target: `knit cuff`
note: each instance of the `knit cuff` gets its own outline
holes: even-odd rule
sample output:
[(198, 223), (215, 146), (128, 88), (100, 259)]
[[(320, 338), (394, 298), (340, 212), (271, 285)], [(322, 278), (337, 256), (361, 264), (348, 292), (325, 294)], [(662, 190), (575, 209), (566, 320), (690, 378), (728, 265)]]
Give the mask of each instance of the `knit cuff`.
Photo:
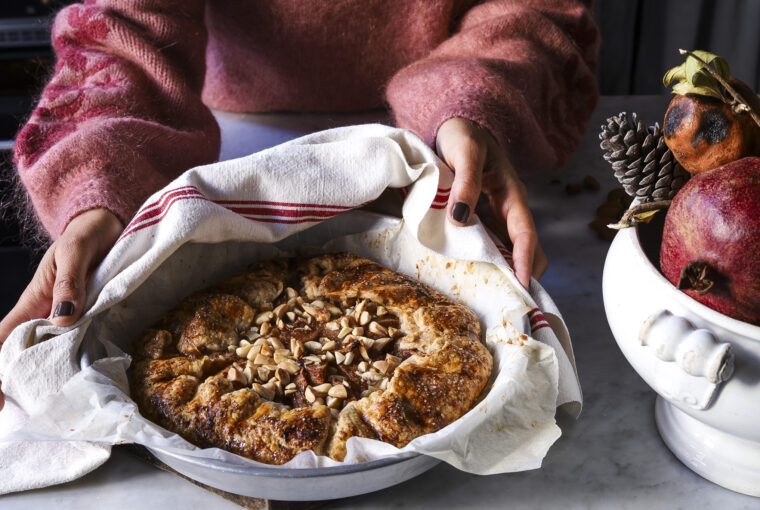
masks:
[[(434, 147), (437, 131), (446, 120), (459, 117), (472, 121), (489, 131), (512, 160), (516, 142), (520, 141), (526, 124), (535, 122), (520, 90), (509, 85), (502, 77), (498, 76), (481, 59), (438, 61), (414, 64), (397, 74), (389, 85), (387, 97), (392, 107), (397, 126), (415, 131), (429, 146)], [(552, 148), (544, 148), (545, 161), (538, 162), (543, 166), (548, 166), (555, 163)]]
[(122, 200), (116, 200), (100, 182), (92, 181), (86, 184), (82, 190), (78, 190), (75, 197), (66, 202), (59, 215), (48, 228), (55, 240), (62, 234), (73, 219), (83, 213), (95, 209), (106, 209), (117, 217), (124, 228), (136, 211), (139, 204), (133, 206), (125, 204)]
[(69, 184), (72, 188), (71, 193), (63, 202), (58, 214), (42, 222), (55, 241), (64, 231), (73, 218), (87, 211), (100, 208), (108, 210), (116, 216), (124, 226), (128, 223), (145, 197), (136, 198), (126, 197), (108, 187), (108, 183), (94, 179), (87, 179), (82, 182)]

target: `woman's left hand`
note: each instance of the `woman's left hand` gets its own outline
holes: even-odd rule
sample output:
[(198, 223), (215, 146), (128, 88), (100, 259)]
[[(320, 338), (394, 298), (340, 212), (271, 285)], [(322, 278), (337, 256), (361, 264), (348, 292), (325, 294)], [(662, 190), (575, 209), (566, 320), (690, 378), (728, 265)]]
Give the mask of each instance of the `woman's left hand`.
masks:
[(443, 123), (439, 128), (436, 139), (436, 148), (439, 155), (455, 173), (447, 210), (450, 221), (458, 226), (467, 224), (482, 192), (488, 197), (493, 215), (505, 226), (513, 246), (513, 260), (515, 273), (521, 284), (528, 289), (531, 276), (538, 278), (546, 271), (548, 263), (546, 256), (540, 245), (532, 215), (528, 206), (526, 190), (504, 152), (488, 130), (474, 122), (461, 118), (452, 118)]

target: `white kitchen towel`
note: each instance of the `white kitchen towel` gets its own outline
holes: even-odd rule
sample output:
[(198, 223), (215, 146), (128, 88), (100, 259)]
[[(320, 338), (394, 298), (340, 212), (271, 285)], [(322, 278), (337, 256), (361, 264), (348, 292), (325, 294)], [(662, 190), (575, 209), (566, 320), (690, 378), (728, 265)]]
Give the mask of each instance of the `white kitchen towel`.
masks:
[[(113, 354), (104, 342), (105, 353), (90, 352), (93, 346), (81, 343), (93, 319), (133, 293), (162, 263), (185, 244), (242, 241), (273, 243), (321, 223), (329, 230), (332, 218), (376, 199), (388, 187), (408, 189), (402, 213), (406, 227), (422, 246), (453, 259), (489, 263), (505, 268), (506, 251), (488, 238), (478, 221), (467, 227), (455, 227), (446, 220), (445, 210), (453, 174), (418, 137), (409, 132), (380, 125), (364, 125), (319, 132), (243, 158), (191, 169), (147, 200), (93, 276), (88, 286), (87, 313), (72, 327), (59, 328), (42, 319), (22, 324), (11, 334), (0, 352), (0, 379), (9, 402), (0, 415), (0, 440), (3, 431), (17, 430), (21, 424), (44, 409), (64, 386), (100, 357)], [(108, 456), (108, 445), (56, 440), (40, 448), (40, 442), (8, 441), (0, 443), (0, 494), (74, 479), (103, 463)], [(558, 312), (540, 286), (534, 283), (531, 294), (521, 289), (510, 269), (507, 276), (529, 305), (524, 318), (533, 337), (554, 349), (558, 371), (556, 405), (570, 404), (577, 415), (581, 395), (567, 332)], [(41, 456), (58, 459), (46, 469)], [(22, 454), (23, 462), (8, 460), (11, 453), (17, 458)]]

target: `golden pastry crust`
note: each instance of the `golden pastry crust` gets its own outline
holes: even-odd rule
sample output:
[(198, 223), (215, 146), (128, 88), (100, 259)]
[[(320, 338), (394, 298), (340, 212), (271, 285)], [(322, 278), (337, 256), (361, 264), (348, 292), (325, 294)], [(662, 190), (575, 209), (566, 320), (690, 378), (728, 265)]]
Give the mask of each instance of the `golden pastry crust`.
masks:
[(480, 340), (480, 321), (472, 311), (415, 280), (351, 253), (340, 253), (302, 259), (264, 261), (204, 292), (192, 296), (135, 340), (132, 374), (132, 394), (145, 416), (202, 447), (216, 446), (265, 463), (283, 464), (305, 449), (343, 461), (349, 437), (375, 438), (401, 448), (416, 437), (439, 430), (464, 414), (474, 405), (491, 375), (492, 357)]

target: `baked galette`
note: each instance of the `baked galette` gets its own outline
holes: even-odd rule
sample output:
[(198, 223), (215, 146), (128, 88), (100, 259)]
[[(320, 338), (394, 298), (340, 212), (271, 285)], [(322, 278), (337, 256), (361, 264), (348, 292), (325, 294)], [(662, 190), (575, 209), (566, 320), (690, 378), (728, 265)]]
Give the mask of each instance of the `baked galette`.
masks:
[(255, 264), (244, 272), (189, 297), (135, 340), (131, 380), (132, 394), (143, 415), (201, 447), (218, 447), (264, 463), (283, 464), (305, 449), (343, 461), (348, 438), (355, 436), (376, 439), (401, 447), (420, 435), (437, 431), (466, 413), (476, 402), (491, 375), (492, 357), (481, 341), (479, 320), (473, 311), (417, 281), (355, 254), (344, 253), (297, 259), (275, 259)]

